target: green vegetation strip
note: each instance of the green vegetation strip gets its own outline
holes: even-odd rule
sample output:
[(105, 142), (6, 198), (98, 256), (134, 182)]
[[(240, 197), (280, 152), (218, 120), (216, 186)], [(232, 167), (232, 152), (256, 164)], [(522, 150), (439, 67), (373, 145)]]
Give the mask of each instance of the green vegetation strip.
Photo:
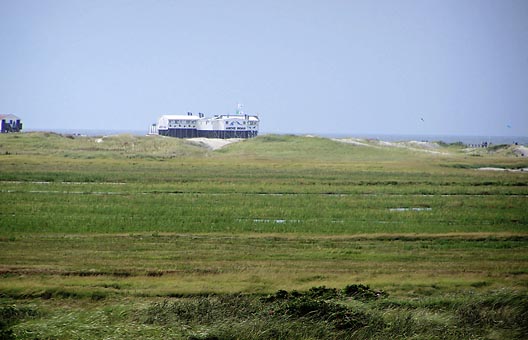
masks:
[(422, 234), (369, 234), (347, 237), (248, 234), (220, 234), (40, 235), (33, 234), (1, 239), (0, 266), (0, 294), (12, 298), (31, 298), (47, 296), (83, 296), (103, 292), (107, 295), (171, 296), (181, 294), (255, 292), (269, 292), (279, 289), (306, 288), (315, 284), (337, 285), (352, 281), (370, 282), (395, 293), (410, 294), (406, 285), (431, 287), (436, 284), (444, 290), (471, 287), (476, 283), (487, 289), (505, 286), (526, 289), (528, 252), (528, 236), (524, 234), (438, 234), (429, 236)]
[(428, 298), (413, 302), (405, 302), (392, 298), (387, 293), (359, 284), (350, 284), (341, 289), (318, 286), (305, 291), (289, 291), (281, 290), (267, 296), (238, 294), (193, 296), (167, 299), (103, 300), (93, 297), (76, 305), (66, 300), (46, 300), (0, 306), (0, 334), (3, 339), (25, 339), (46, 338), (63, 339), (134, 338), (157, 339), (163, 338), (180, 339), (406, 339), (490, 339), (523, 339), (528, 329), (528, 296), (511, 291), (497, 291), (487, 294), (456, 294), (442, 299)]

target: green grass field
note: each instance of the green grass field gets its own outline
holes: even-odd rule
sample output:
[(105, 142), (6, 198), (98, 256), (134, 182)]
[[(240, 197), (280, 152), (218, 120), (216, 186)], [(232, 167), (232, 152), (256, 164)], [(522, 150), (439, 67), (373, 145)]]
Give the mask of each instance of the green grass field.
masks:
[[(428, 144), (426, 148), (407, 143), (388, 145), (369, 140), (354, 144), (314, 137), (268, 135), (235, 143), (214, 152), (198, 142), (168, 138), (124, 135), (105, 137), (64, 136), (52, 133), (0, 134), (0, 338), (43, 339), (117, 339), (133, 337), (147, 339), (523, 339), (528, 332), (528, 171), (480, 171), (480, 167), (528, 168), (528, 159), (515, 156), (509, 146), (470, 150), (460, 145)], [(357, 284), (369, 285), (362, 296), (346, 293)]]

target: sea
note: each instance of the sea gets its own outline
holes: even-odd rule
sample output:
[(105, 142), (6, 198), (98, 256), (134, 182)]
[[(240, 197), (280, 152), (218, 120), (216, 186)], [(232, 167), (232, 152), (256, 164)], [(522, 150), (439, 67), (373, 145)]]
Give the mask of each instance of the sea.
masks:
[[(309, 133), (290, 133), (299, 136), (307, 135), (331, 138), (356, 138), (380, 140), (392, 142), (403, 141), (443, 142), (448, 143), (455, 143), (460, 142), (467, 145), (474, 144), (481, 144), (486, 143), (494, 145), (507, 144), (515, 144), (528, 146), (528, 136), (487, 136), (483, 135), (479, 136), (475, 135), (426, 135), (386, 134), (369, 134), (353, 133), (349, 134)], [(85, 136), (105, 136), (123, 134), (130, 134), (140, 136), (146, 135), (149, 132), (145, 130), (108, 130), (86, 129), (50, 129), (44, 131), (64, 134), (78, 135)], [(286, 134), (264, 131), (259, 135), (268, 134)], [(27, 130), (25, 131), (43, 131), (45, 130)]]

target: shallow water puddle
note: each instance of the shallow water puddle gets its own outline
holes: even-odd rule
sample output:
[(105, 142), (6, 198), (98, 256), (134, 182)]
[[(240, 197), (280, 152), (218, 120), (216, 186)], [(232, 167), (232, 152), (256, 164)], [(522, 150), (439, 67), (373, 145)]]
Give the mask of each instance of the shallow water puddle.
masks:
[(432, 208), (428, 207), (412, 207), (408, 208), (402, 207), (398, 207), (400, 208), (390, 208), (389, 211), (394, 212), (413, 211), (432, 211)]
[(294, 220), (276, 219), (253, 219), (253, 222), (260, 223), (298, 223), (303, 222), (300, 220)]

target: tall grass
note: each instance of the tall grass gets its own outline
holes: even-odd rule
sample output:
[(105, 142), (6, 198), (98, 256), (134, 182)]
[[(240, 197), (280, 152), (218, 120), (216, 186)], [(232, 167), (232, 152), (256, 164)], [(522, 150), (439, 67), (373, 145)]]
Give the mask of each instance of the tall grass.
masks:
[[(80, 305), (68, 307), (66, 311), (58, 311), (63, 302), (58, 302), (53, 310), (43, 312), (42, 307), (36, 306), (13, 305), (0, 307), (0, 313), (10, 315), (9, 328), (3, 330), (4, 338), (30, 339), (41, 338), (69, 339), (120, 338), (225, 339), (408, 339), (412, 338), (429, 339), (484, 339), (493, 338), (524, 339), (527, 329), (527, 296), (511, 291), (496, 292), (486, 295), (460, 295), (448, 298), (447, 303), (429, 303), (415, 307), (403, 306), (389, 296), (372, 300), (359, 300), (353, 297), (334, 295), (322, 296), (314, 295), (309, 292), (288, 292), (281, 290), (279, 299), (269, 300), (258, 296), (237, 294), (196, 296), (160, 300), (148, 302), (144, 301), (115, 300), (84, 302)], [(315, 287), (310, 291), (333, 290), (325, 287)]]
[[(0, 134), (0, 313), (12, 313), (0, 327), (0, 336), (23, 338), (133, 338), (230, 339), (245, 338), (387, 339), (522, 338), (526, 332), (528, 260), (527, 226), (528, 180), (523, 172), (484, 172), (473, 170), (484, 164), (512, 168), (526, 167), (526, 161), (501, 152), (472, 157), (457, 146), (440, 146), (441, 155), (402, 148), (352, 145), (321, 138), (269, 135), (237, 143), (215, 152), (189, 141), (158, 137), (112, 136), (89, 137), (67, 136), (50, 133)], [(276, 302), (262, 301), (261, 296), (281, 290), (306, 290), (314, 286), (343, 287), (355, 282), (364, 282), (390, 293), (388, 298), (365, 301), (331, 296)]]
[(224, 193), (219, 194), (166, 192), (133, 192), (121, 191), (120, 185), (109, 185), (99, 189), (112, 191), (92, 191), (88, 188), (76, 189), (43, 185), (32, 185), (27, 191), (19, 187), (17, 191), (4, 193), (0, 198), (4, 217), (0, 222), (0, 232), (4, 234), (24, 232), (64, 232), (69, 233), (94, 232), (150, 231), (183, 232), (245, 232), (249, 231), (333, 234), (374, 233), (397, 233), (418, 231), (424, 233), (453, 232), (523, 232), (528, 224), (525, 208), (528, 202), (526, 197), (494, 195), (455, 197), (450, 196), (374, 195), (284, 194), (279, 195)]

